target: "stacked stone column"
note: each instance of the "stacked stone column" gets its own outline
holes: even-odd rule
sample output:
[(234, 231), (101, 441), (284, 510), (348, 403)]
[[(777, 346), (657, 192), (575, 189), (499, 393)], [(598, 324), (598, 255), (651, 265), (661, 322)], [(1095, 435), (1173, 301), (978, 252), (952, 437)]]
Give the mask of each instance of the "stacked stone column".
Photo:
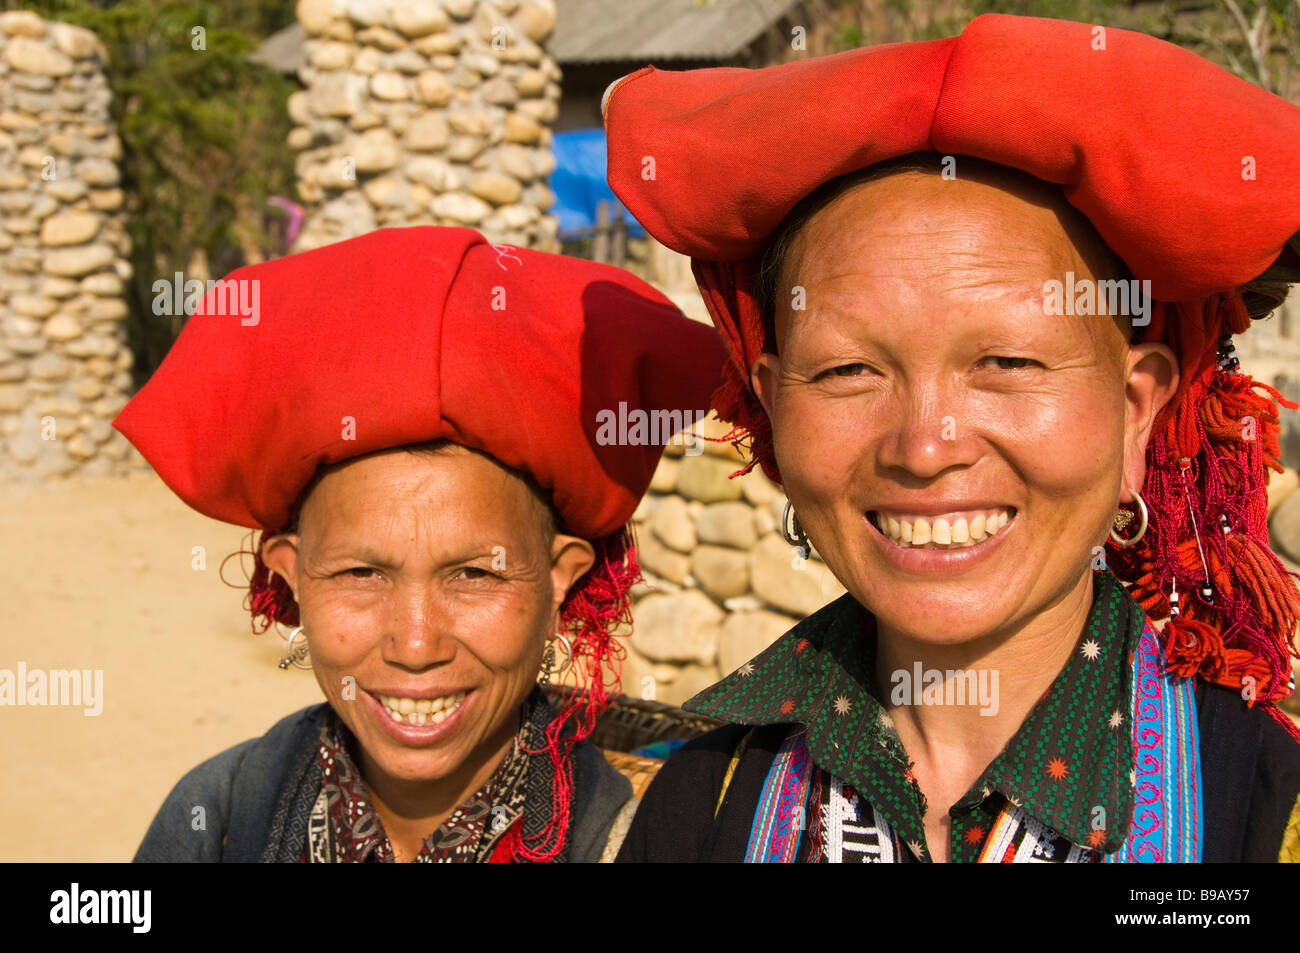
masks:
[(545, 214), (554, 201), (545, 180), (554, 167), (549, 126), (558, 112), (560, 70), (541, 46), (555, 25), (553, 0), (301, 0), (296, 11), (307, 35), (300, 77), (306, 87), (290, 99), (290, 146), (298, 151), (299, 193), (307, 208), (306, 223), (295, 250), (318, 247), (384, 227), (428, 224), (475, 227), (493, 241), (558, 251), (556, 219)]
[(118, 164), (122, 148), (109, 114), (111, 94), (102, 71), (106, 51), (93, 33), (67, 24), (48, 22), (26, 10), (0, 13), (0, 479), (23, 482), (76, 472), (105, 473), (139, 465), (139, 457), (110, 425), (130, 394), (132, 356), (126, 344), (124, 284), (130, 273)]

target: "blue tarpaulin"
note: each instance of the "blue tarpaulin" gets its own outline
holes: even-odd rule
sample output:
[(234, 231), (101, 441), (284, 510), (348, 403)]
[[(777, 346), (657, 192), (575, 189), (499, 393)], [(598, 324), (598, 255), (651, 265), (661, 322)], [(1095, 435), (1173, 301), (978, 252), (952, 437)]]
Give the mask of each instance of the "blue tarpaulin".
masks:
[(645, 231), (616, 199), (606, 181), (606, 142), (604, 129), (595, 128), (556, 133), (553, 138), (553, 149), (556, 165), (548, 183), (557, 200), (550, 211), (559, 221), (559, 236), (561, 240), (588, 235), (596, 223), (598, 201), (606, 200), (611, 203), (611, 219), (620, 209), (629, 226), (628, 234), (633, 237), (644, 237)]

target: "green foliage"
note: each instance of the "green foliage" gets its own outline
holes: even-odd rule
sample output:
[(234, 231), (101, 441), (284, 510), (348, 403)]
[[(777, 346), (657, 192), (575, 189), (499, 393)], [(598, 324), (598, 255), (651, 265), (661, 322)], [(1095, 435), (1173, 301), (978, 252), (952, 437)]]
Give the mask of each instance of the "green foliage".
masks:
[(123, 144), (122, 173), (135, 279), (128, 285), (129, 328), (138, 378), (143, 380), (161, 360), (180, 326), (172, 317), (152, 314), (152, 282), (189, 269), (192, 260), (208, 261), (213, 278), (249, 261), (280, 254), (265, 231), (269, 195), (295, 196), (293, 155), (284, 142), (290, 128), (286, 100), (295, 87), (291, 80), (248, 59), (265, 35), (293, 21), (293, 0), (206, 2), (163, 0), (124, 0), (102, 7), (86, 0), (24, 0), (23, 8), (85, 27), (96, 33), (108, 48), (107, 78), (114, 95), (112, 110)]

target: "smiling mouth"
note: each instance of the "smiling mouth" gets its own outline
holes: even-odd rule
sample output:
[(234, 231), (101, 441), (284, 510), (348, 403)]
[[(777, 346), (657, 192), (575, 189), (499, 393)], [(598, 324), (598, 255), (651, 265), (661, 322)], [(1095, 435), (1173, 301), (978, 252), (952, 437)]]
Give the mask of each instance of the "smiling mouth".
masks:
[(452, 695), (429, 699), (425, 698), (418, 699), (405, 697), (377, 694), (373, 696), (380, 702), (389, 716), (396, 722), (411, 725), (439, 724), (452, 714), (468, 693), (462, 691)]
[(935, 517), (929, 517), (897, 513), (889, 514), (874, 510), (867, 512), (868, 520), (884, 537), (901, 548), (910, 549), (953, 550), (974, 547), (994, 537), (1016, 518), (1017, 512), (1014, 507), (1001, 507)]

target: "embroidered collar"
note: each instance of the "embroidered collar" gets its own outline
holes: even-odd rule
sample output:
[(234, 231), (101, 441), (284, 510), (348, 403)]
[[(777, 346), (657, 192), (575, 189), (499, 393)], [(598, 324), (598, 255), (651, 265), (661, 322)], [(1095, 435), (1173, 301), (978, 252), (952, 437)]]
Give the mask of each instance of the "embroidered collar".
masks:
[[(1094, 600), (1077, 646), (1067, 663), (1000, 754), (952, 808), (954, 861), (971, 825), (983, 822), (982, 803), (1000, 795), (1079, 846), (1104, 853), (1118, 849), (1127, 834), (1133, 804), (1132, 656), (1146, 618), (1112, 573), (1094, 573)], [(807, 727), (807, 746), (816, 764), (852, 785), (887, 819), (902, 841), (923, 855), (925, 802), (890, 717), (874, 692), (875, 633), (873, 616), (847, 594), (803, 621), (752, 661), (685, 704), (686, 709), (735, 723), (754, 725), (797, 723)]]

